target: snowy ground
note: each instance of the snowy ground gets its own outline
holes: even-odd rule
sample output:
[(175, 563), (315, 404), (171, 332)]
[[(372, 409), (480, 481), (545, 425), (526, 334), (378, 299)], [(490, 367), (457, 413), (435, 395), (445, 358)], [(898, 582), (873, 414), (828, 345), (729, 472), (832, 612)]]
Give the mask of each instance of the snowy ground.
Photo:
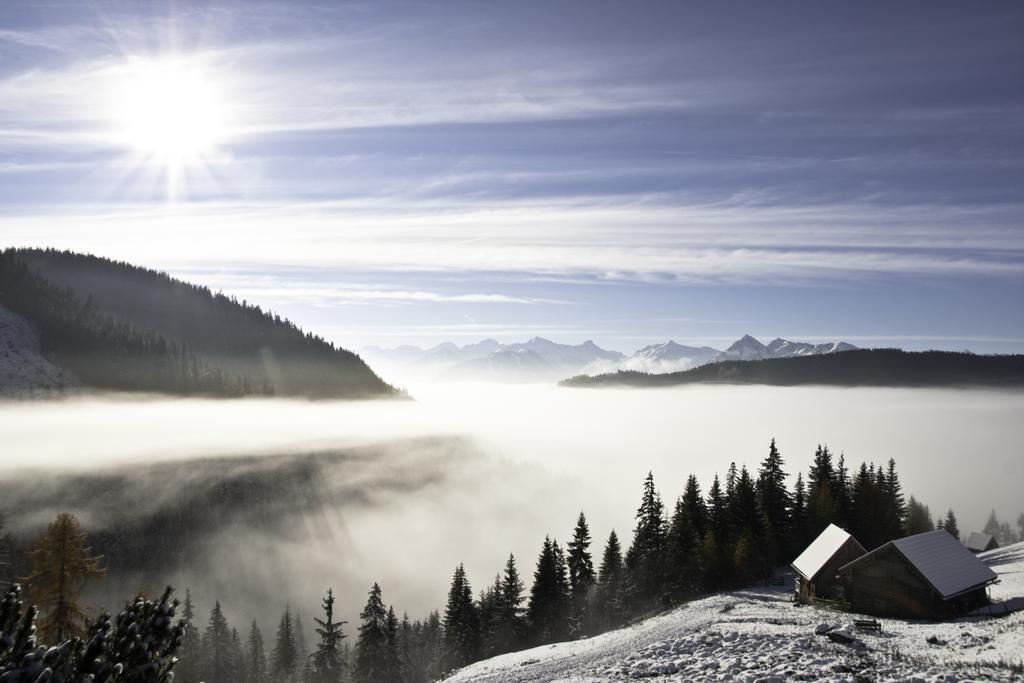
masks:
[[(880, 619), (882, 634), (857, 634), (853, 646), (837, 644), (816, 632), (822, 624), (843, 628), (855, 615), (793, 604), (790, 598), (791, 582), (785, 587), (759, 588), (710, 596), (636, 625), (585, 640), (540, 647), (483, 661), (461, 670), (449, 680), (463, 682), (569, 681), (577, 683), (651, 678), (663, 681), (777, 681), (800, 680), (829, 681), (961, 681), (965, 680), (1004, 681), (1024, 679), (1024, 611), (1001, 617), (966, 618), (940, 623)], [(993, 602), (1024, 596), (1024, 542), (982, 556), (1000, 576), (1000, 583), (990, 588)]]
[(53, 390), (79, 386), (74, 376), (49, 361), (41, 354), (38, 333), (30, 322), (0, 305), (0, 397), (19, 397)]

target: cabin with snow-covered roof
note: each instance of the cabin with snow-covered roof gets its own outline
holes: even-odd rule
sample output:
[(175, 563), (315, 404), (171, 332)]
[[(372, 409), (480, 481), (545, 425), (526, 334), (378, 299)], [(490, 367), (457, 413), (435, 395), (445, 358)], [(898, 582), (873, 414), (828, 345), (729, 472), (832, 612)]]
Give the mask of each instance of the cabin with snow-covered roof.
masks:
[(801, 553), (791, 565), (798, 575), (796, 586), (796, 597), (798, 601), (810, 604), (820, 599), (833, 600), (839, 597), (836, 590), (841, 586), (836, 582), (837, 571), (840, 567), (865, 554), (865, 550), (855, 538), (843, 529), (830, 523), (827, 528)]
[(965, 543), (966, 548), (974, 554), (996, 549), (1000, 547), (998, 541), (990, 534), (978, 532), (972, 532)]
[(846, 591), (846, 597), (854, 611), (880, 616), (939, 619), (962, 614), (988, 603), (987, 586), (997, 580), (997, 575), (956, 539), (943, 530), (935, 530), (891, 541), (839, 568)]

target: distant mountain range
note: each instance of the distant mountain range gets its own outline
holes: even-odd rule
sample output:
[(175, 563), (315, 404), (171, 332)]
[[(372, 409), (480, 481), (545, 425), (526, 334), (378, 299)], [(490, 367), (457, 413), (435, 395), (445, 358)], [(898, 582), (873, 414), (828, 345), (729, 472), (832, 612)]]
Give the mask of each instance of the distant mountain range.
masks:
[(336, 346), (257, 306), (170, 277), (165, 274), (121, 262), (65, 251), (30, 249), (0, 250), (0, 395), (26, 396), (79, 387), (118, 391), (161, 392), (166, 394), (224, 396), (265, 395), (334, 398), (367, 398), (399, 393), (376, 375), (358, 355)]
[(857, 349), (839, 353), (830, 352), (793, 354), (787, 357), (767, 357), (748, 360), (723, 360), (681, 372), (660, 374), (631, 371), (621, 371), (593, 376), (582, 375), (563, 381), (562, 386), (579, 387), (661, 387), (690, 384), (758, 384), (780, 386), (813, 385), (917, 387), (985, 386), (994, 387), (1024, 387), (1024, 355), (1001, 355), (985, 356), (968, 353), (937, 351), (909, 352), (896, 349)]
[(363, 348), (360, 353), (374, 365), (402, 374), (441, 379), (502, 381), (554, 381), (579, 374), (593, 375), (621, 371), (633, 371), (658, 374), (675, 372), (727, 360), (745, 360), (816, 355), (852, 350), (857, 347), (845, 342), (814, 344), (790, 341), (778, 338), (766, 345), (747, 334), (723, 351), (707, 346), (687, 346), (671, 341), (645, 346), (629, 356), (617, 351), (603, 349), (590, 340), (578, 345), (561, 344), (541, 337), (535, 337), (524, 343), (504, 344), (492, 339), (462, 346), (447, 342), (426, 349), (407, 345), (389, 349), (376, 346)]

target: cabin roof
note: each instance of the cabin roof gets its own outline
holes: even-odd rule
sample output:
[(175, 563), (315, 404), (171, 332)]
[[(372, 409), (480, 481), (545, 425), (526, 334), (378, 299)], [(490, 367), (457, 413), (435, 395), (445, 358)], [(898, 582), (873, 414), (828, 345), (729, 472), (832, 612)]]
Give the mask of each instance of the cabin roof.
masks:
[(979, 532), (972, 532), (969, 537), (965, 545), (968, 549), (979, 552), (984, 551), (989, 549), (989, 545), (995, 538), (990, 534)]
[(805, 580), (812, 581), (825, 565), (848, 541), (852, 540), (860, 549), (861, 553), (865, 552), (862, 546), (847, 532), (834, 524), (830, 524), (793, 562), (792, 566)]
[(942, 530), (935, 530), (888, 542), (869, 553), (841, 567), (839, 571), (843, 572), (862, 562), (866, 561), (891, 547), (896, 549), (945, 600), (985, 585), (998, 577), (995, 573), (949, 533)]

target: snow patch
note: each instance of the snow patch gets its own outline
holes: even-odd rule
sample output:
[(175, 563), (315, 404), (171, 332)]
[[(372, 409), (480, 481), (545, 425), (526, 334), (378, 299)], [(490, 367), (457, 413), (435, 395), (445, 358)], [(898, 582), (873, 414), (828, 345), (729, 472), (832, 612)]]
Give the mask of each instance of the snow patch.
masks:
[(31, 322), (0, 305), (0, 398), (20, 398), (80, 386), (79, 382), (72, 374), (56, 365), (42, 355), (38, 331)]

